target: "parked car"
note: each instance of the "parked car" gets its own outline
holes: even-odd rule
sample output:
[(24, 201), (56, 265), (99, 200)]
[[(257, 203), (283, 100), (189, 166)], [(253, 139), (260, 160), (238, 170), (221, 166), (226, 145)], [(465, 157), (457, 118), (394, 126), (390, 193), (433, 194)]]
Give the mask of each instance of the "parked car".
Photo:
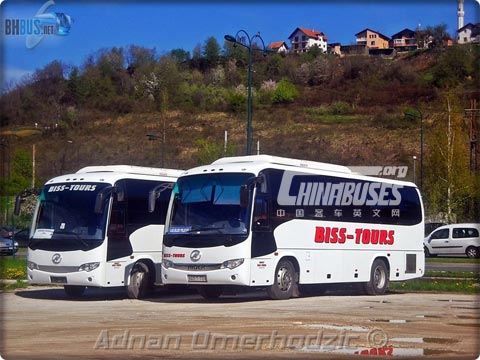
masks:
[(427, 222), (429, 223), (425, 223), (425, 237), (426, 237), (436, 229), (441, 226), (447, 225), (446, 223), (438, 222)]
[(16, 232), (13, 236), (14, 241), (16, 241), (20, 247), (27, 247), (28, 245), (30, 232), (30, 228), (26, 228)]
[(11, 255), (15, 254), (18, 250), (18, 243), (12, 239), (10, 238), (0, 238), (0, 254), (3, 255)]
[(431, 234), (424, 239), (424, 248), (426, 256), (446, 255), (465, 255), (471, 258), (476, 258), (480, 257), (480, 224), (468, 223), (462, 224), (454, 224), (442, 226), (433, 231)]
[(0, 237), (5, 238), (12, 238), (14, 234), (14, 229), (11, 227), (5, 226), (1, 226), (0, 229)]

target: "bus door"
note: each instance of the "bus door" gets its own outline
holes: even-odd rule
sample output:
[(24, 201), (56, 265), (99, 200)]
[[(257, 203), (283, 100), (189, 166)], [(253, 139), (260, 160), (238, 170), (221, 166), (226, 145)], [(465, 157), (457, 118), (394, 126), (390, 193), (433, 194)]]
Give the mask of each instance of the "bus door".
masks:
[(258, 177), (255, 187), (253, 206), (252, 235), (252, 251), (251, 249), (252, 258), (264, 256), (273, 253), (277, 249), (272, 229), (270, 216), (271, 200), (271, 195), (269, 189), (268, 172), (262, 172)]

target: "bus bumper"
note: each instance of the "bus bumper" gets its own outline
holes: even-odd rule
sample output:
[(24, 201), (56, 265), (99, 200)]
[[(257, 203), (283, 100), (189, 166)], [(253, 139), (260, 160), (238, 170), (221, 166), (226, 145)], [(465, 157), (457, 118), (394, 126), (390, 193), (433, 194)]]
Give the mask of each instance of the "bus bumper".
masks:
[(203, 285), (250, 285), (248, 267), (246, 263), (234, 269), (220, 269), (202, 272), (198, 271), (189, 271), (170, 268), (165, 268), (162, 264), (162, 279), (164, 284)]
[(43, 271), (35, 269), (27, 269), (27, 278), (30, 284), (44, 284), (67, 285), (71, 285), (90, 286), (94, 287), (105, 286), (100, 279), (104, 278), (99, 274), (101, 273), (100, 269), (95, 270), (89, 272), (83, 271), (64, 273), (56, 273)]

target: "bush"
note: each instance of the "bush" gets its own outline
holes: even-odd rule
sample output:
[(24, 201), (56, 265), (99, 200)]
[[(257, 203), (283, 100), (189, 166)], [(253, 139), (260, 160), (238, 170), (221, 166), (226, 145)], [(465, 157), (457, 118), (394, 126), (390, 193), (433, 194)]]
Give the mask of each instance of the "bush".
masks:
[(228, 101), (230, 109), (235, 112), (239, 112), (246, 111), (247, 107), (248, 95), (247, 90), (243, 85), (239, 86), (229, 93)]
[(275, 90), (272, 91), (272, 95), (271, 99), (272, 103), (276, 104), (283, 103), (290, 103), (294, 101), (299, 95), (298, 91), (294, 85), (286, 79), (284, 77), (278, 84)]
[(334, 115), (346, 115), (351, 113), (353, 111), (352, 110), (351, 106), (347, 103), (342, 101), (338, 101), (330, 105), (329, 109), (331, 114)]

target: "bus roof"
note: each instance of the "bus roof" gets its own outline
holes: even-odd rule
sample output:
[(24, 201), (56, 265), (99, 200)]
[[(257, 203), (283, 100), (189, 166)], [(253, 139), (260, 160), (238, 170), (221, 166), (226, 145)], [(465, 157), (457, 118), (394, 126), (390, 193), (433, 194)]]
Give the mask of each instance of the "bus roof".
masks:
[(108, 165), (104, 166), (91, 166), (82, 168), (75, 173), (67, 174), (63, 174), (48, 180), (45, 184), (49, 184), (69, 182), (104, 182), (112, 184), (121, 179), (129, 178), (136, 179), (144, 179), (166, 181), (170, 181), (175, 182), (178, 177), (185, 171), (181, 170), (134, 166), (126, 165)]
[(77, 174), (86, 173), (91, 173), (110, 172), (130, 174), (148, 175), (159, 176), (173, 177), (177, 177), (183, 173), (183, 170), (170, 169), (160, 168), (146, 167), (126, 165), (106, 165), (104, 166), (90, 166), (82, 168), (76, 172)]
[(228, 157), (219, 159), (213, 162), (212, 165), (228, 164), (239, 163), (268, 163), (272, 164), (290, 166), (295, 167), (329, 171), (351, 174), (352, 172), (348, 167), (340, 165), (305, 160), (301, 160), (267, 155), (250, 155), (252, 156)]
[(188, 175), (199, 174), (209, 172), (242, 172), (249, 171), (257, 173), (267, 167), (282, 168), (280, 169), (310, 173), (322, 173), (334, 176), (349, 178), (383, 182), (408, 186), (417, 187), (414, 183), (392, 179), (362, 175), (345, 166), (320, 162), (287, 158), (268, 155), (253, 155), (249, 156), (227, 157), (218, 159), (209, 165), (200, 166), (185, 171), (182, 175)]

